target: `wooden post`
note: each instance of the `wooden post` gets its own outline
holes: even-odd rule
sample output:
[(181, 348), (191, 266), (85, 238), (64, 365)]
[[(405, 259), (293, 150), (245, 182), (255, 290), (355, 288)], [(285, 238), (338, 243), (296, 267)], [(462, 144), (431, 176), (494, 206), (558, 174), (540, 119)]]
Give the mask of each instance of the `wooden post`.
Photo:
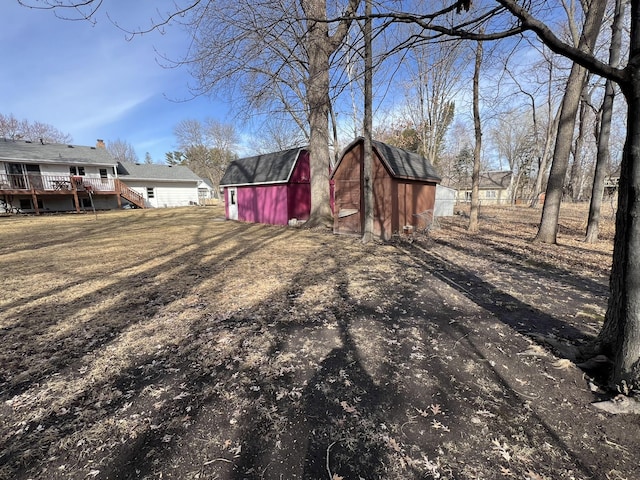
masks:
[(71, 180), (71, 187), (73, 195), (75, 207), (76, 209), (76, 213), (80, 213), (80, 205), (78, 196), (77, 191), (77, 187), (76, 182), (74, 177), (72, 175)]
[(114, 179), (114, 186), (116, 194), (118, 209), (122, 209), (121, 194), (120, 182), (119, 181)]
[(40, 213), (38, 205), (38, 198), (34, 188), (32, 186), (31, 196), (32, 194), (32, 200), (35, 212), (36, 215), (40, 215)]

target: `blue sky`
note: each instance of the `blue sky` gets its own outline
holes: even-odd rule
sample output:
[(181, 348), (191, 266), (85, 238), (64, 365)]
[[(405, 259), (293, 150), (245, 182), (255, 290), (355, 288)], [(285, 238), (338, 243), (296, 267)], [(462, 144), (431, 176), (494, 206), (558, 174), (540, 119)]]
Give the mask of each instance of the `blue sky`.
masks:
[(120, 139), (132, 144), (141, 161), (148, 151), (155, 162), (164, 163), (165, 152), (175, 149), (174, 127), (180, 120), (211, 117), (228, 122), (228, 105), (205, 97), (182, 101), (191, 97), (187, 86), (194, 81), (185, 68), (164, 68), (157, 52), (176, 60), (187, 50), (188, 38), (178, 27), (168, 27), (164, 35), (154, 32), (130, 40), (107, 19), (106, 13), (128, 28), (145, 27), (154, 13), (157, 3), (146, 0), (105, 2), (95, 25), (85, 21), (67, 21), (56, 18), (53, 12), (20, 7), (16, 0), (2, 2), (3, 27), (0, 31), (3, 65), (0, 71), (0, 113), (11, 114), (21, 120), (38, 121), (50, 124), (73, 137), (73, 144), (93, 146), (98, 138), (106, 141)]

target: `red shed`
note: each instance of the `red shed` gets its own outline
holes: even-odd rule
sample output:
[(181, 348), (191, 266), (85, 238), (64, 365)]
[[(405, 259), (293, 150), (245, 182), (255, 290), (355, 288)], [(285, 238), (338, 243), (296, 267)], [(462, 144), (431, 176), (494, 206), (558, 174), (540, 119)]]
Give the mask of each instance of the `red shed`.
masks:
[(234, 160), (229, 165), (219, 185), (224, 188), (225, 210), (226, 218), (239, 221), (283, 225), (287, 225), (290, 220), (305, 220), (309, 219), (311, 200), (309, 152), (306, 148), (298, 148), (279, 152), (266, 154)]
[[(418, 227), (421, 219), (419, 215), (434, 209), (436, 186), (441, 180), (434, 168), (426, 159), (420, 155), (373, 140), (373, 182), (374, 204), (374, 234), (383, 239), (390, 239), (394, 233), (402, 233), (404, 226)], [(332, 174), (334, 197), (334, 233), (362, 234), (364, 222), (363, 170), (364, 166), (364, 140), (361, 136), (345, 148)]]

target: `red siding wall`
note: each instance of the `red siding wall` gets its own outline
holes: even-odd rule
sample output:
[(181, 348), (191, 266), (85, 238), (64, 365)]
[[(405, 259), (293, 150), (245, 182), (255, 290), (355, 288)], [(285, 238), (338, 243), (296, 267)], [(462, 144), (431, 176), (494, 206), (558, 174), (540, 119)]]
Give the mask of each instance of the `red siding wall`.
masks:
[(339, 233), (358, 234), (362, 233), (363, 215), (361, 181), (362, 168), (361, 153), (361, 148), (355, 148), (345, 153), (333, 177), (334, 185), (334, 232)]
[[(287, 225), (290, 219), (307, 220), (310, 214), (311, 200), (309, 155), (307, 151), (301, 151), (288, 184), (237, 186), (238, 220), (243, 222), (262, 223), (278, 225)], [(228, 219), (228, 209), (226, 213)]]
[(239, 221), (280, 225), (288, 225), (287, 198), (287, 184), (280, 185), (246, 186), (237, 188), (238, 216)]
[[(390, 239), (394, 234), (402, 233), (402, 228), (406, 225), (420, 226), (418, 214), (434, 208), (436, 184), (419, 181), (393, 179), (374, 149), (373, 169), (374, 185), (374, 235), (384, 239)], [(335, 204), (334, 221), (334, 233), (361, 234), (364, 220), (362, 190), (363, 144), (358, 142), (350, 151), (345, 153), (333, 177), (335, 182), (334, 199)], [(346, 215), (354, 211), (358, 213)]]
[(310, 217), (311, 203), (310, 172), (310, 159), (308, 151), (302, 151), (299, 156), (288, 186), (288, 219), (306, 220)]

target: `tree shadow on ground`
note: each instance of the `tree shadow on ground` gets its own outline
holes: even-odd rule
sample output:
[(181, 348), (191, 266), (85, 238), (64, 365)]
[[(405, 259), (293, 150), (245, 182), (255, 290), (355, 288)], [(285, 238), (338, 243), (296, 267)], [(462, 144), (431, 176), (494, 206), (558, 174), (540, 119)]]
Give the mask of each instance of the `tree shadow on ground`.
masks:
[[(577, 289), (587, 291), (596, 296), (606, 296), (608, 292), (607, 285), (600, 281), (579, 275), (572, 271), (556, 267), (548, 263), (531, 261), (523, 257), (521, 253), (512, 248), (507, 244), (495, 244), (491, 241), (489, 253), (483, 248), (472, 249), (468, 247), (441, 239), (435, 240), (435, 244), (445, 246), (457, 251), (463, 252), (470, 256), (484, 258), (495, 263), (535, 277), (538, 281), (549, 280), (571, 286)], [(501, 255), (490, 254), (497, 251)], [(530, 248), (536, 248), (532, 244)]]
[[(398, 263), (397, 272), (373, 272), (367, 269), (382, 252), (363, 248), (346, 262), (339, 260), (335, 244), (322, 243), (294, 268), (297, 273), (280, 288), (250, 307), (227, 314), (213, 305), (203, 309), (180, 342), (161, 346), (152, 354), (131, 358), (117, 375), (95, 384), (64, 407), (70, 411), (40, 419), (46, 433), (39, 432), (37, 422), (30, 425), (23, 446), (32, 450), (29, 457), (18, 451), (0, 461), (10, 463), (14, 478), (35, 478), (40, 465), (48, 465), (54, 442), (74, 445), (79, 436), (95, 427), (108, 426), (105, 445), (93, 444), (91, 453), (103, 452), (102, 463), (68, 450), (77, 479), (92, 470), (98, 479), (178, 478), (263, 479), (327, 479), (334, 475), (348, 479), (387, 479), (471, 478), (498, 473), (500, 464), (522, 479), (531, 463), (520, 466), (499, 459), (514, 453), (517, 442), (535, 453), (534, 466), (547, 476), (557, 468), (573, 468), (585, 478), (597, 476), (579, 455), (580, 449), (562, 437), (562, 430), (531, 410), (527, 396), (513, 386), (487, 353), (486, 342), (506, 342), (471, 329), (494, 322), (525, 333), (569, 329), (564, 323), (499, 290), (470, 271), (415, 250), (402, 260), (417, 276), (405, 277), (405, 265)], [(216, 275), (272, 241), (292, 242), (296, 237), (287, 230), (271, 229), (251, 241), (249, 230), (239, 227), (233, 233), (246, 236), (245, 243), (224, 260), (208, 259), (198, 267), (200, 275)], [(317, 286), (325, 284), (336, 302), (315, 311), (300, 310), (298, 300), (305, 295), (318, 295)], [(461, 312), (438, 295), (443, 280), (470, 301)], [(186, 295), (203, 280), (189, 277), (194, 265), (160, 284), (171, 291), (170, 282), (187, 281), (182, 294)], [(355, 297), (353, 275), (366, 275), (370, 296)], [(477, 312), (476, 304), (491, 313), (463, 324), (461, 317)], [(128, 438), (119, 423), (136, 425), (135, 435)], [(312, 356), (303, 347), (304, 341), (320, 344)], [(86, 352), (109, 356), (109, 344)], [(494, 438), (512, 445), (498, 451), (491, 442)], [(547, 315), (546, 326), (532, 325), (537, 317)], [(225, 290), (219, 285), (212, 286), (212, 299)], [(446, 450), (451, 447), (468, 449), (451, 453), (447, 465)], [(122, 392), (107, 403), (105, 396), (111, 391)], [(519, 335), (507, 343), (527, 345)], [(185, 253), (176, 262), (194, 262)], [(54, 466), (64, 466), (65, 459), (51, 461)], [(206, 251), (207, 238), (195, 256)], [(469, 464), (478, 475), (464, 473)], [(395, 284), (386, 277), (401, 275)]]
[[(40, 305), (31, 305), (32, 296), (15, 302), (11, 307), (19, 307), (19, 314), (3, 333), (3, 359), (0, 372), (0, 397), (4, 402), (0, 414), (9, 421), (8, 414), (13, 407), (20, 408), (21, 403), (38, 402), (37, 396), (29, 395), (30, 388), (59, 389), (59, 385), (48, 386), (48, 380), (68, 377), (74, 386), (59, 394), (65, 397), (51, 399), (58, 407), (41, 409), (30, 421), (20, 425), (12, 434), (13, 440), (3, 445), (0, 457), (0, 478), (8, 468), (14, 478), (30, 476), (27, 472), (43, 463), (51, 445), (66, 438), (72, 438), (80, 431), (99, 427), (105, 419), (115, 415), (129, 403), (139, 401), (142, 392), (153, 383), (164, 382), (173, 385), (175, 374), (167, 373), (167, 369), (177, 368), (166, 362), (156, 363), (162, 354), (151, 359), (133, 354), (126, 362), (136, 362), (121, 371), (117, 378), (88, 382), (79, 381), (85, 372), (91, 372), (92, 364), (99, 361), (111, 362), (112, 346), (122, 340), (122, 335), (159, 316), (163, 308), (212, 275), (223, 270), (227, 264), (259, 250), (272, 241), (294, 234), (291, 230), (263, 228), (262, 234), (225, 253), (224, 261), (217, 259), (197, 262), (214, 246), (227, 244), (230, 240), (255, 227), (236, 223), (232, 229), (225, 229), (217, 235), (205, 235), (205, 225), (194, 236), (200, 240), (196, 248), (174, 248), (166, 262), (153, 262), (155, 255), (147, 256), (145, 252), (124, 268), (138, 269), (148, 262), (154, 264), (142, 272), (127, 276), (117, 275), (117, 280), (97, 291), (87, 290), (83, 298), (54, 303), (46, 296)], [(151, 428), (127, 445), (117, 438), (112, 446), (122, 460), (121, 466), (103, 470), (103, 478), (139, 478), (139, 472), (145, 471), (145, 458), (151, 450), (170, 447), (170, 443), (162, 441), (169, 433), (163, 428)], [(109, 307), (94, 312), (85, 323), (64, 324), (83, 310), (104, 302)], [(169, 410), (152, 407), (160, 425), (173, 415), (181, 402), (175, 401)], [(129, 293), (113, 306), (106, 299), (117, 297), (123, 292)], [(83, 282), (74, 280), (62, 288), (72, 288)], [(159, 280), (169, 270), (177, 273)], [(186, 367), (173, 359), (179, 370)], [(192, 275), (195, 270), (207, 275)], [(43, 316), (49, 302), (48, 315)]]
[(334, 474), (347, 478), (356, 478), (364, 475), (371, 479), (384, 478), (384, 463), (388, 448), (378, 433), (380, 424), (385, 422), (385, 414), (392, 406), (394, 392), (375, 383), (363, 367), (355, 344), (349, 331), (349, 321), (345, 318), (337, 320), (343, 347), (333, 349), (319, 365), (316, 373), (309, 381), (303, 394), (306, 421), (310, 435), (308, 439), (303, 478), (308, 479), (321, 478), (328, 474), (330, 479)]
[[(575, 341), (587, 341), (593, 337), (560, 317), (567, 312), (560, 312), (558, 316), (551, 315), (525, 302), (502, 290), (498, 286), (488, 282), (470, 270), (426, 249), (411, 244), (407, 249), (415, 260), (427, 270), (474, 303), (495, 315), (499, 319), (517, 331), (526, 335), (558, 336)], [(587, 295), (598, 296), (602, 295), (604, 287), (600, 284), (591, 281), (579, 282), (571, 279), (569, 273), (563, 273), (556, 278), (553, 271), (549, 272), (514, 264), (512, 266), (517, 267), (531, 274), (532, 278), (542, 282), (549, 277), (560, 283), (567, 282)], [(496, 261), (493, 257), (490, 261)]]

